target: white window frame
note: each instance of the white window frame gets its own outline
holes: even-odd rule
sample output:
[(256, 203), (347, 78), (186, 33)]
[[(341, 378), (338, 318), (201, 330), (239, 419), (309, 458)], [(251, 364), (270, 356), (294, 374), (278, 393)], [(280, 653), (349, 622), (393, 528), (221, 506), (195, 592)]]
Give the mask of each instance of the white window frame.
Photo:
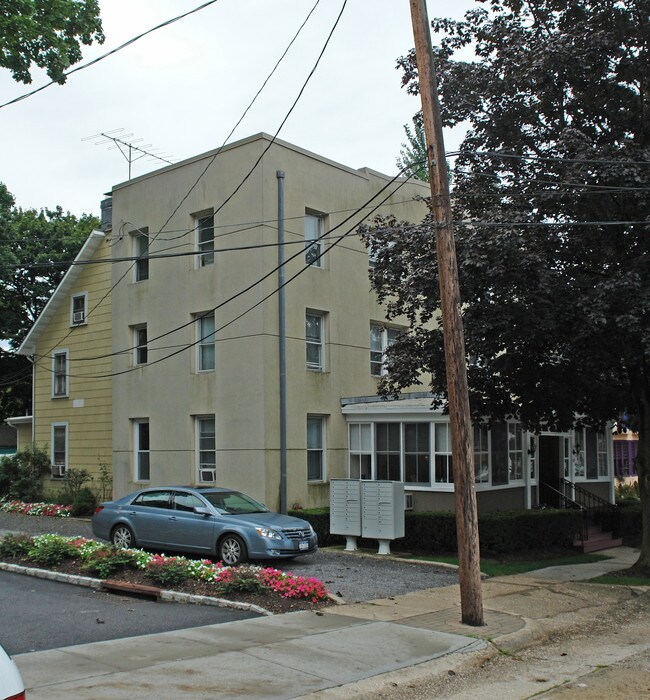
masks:
[[(325, 372), (325, 323), (326, 313), (319, 311), (307, 309), (305, 313), (305, 335), (306, 369), (312, 371), (321, 372)], [(318, 337), (308, 337), (307, 332), (307, 321), (308, 317), (314, 318), (318, 319), (318, 328), (319, 332)], [(318, 361), (316, 362), (309, 360), (309, 349), (317, 348)]]
[[(69, 426), (68, 422), (55, 422), (51, 424), (51, 440), (50, 444), (52, 476), (56, 478), (64, 476), (68, 468), (69, 452)], [(64, 456), (63, 461), (56, 461), (55, 438), (56, 431), (64, 430)]]
[[(348, 423), (348, 437), (349, 441), (348, 462), (348, 470), (349, 478), (354, 479), (362, 479), (361, 468), (362, 461), (367, 458), (369, 469), (367, 479), (372, 481), (373, 477), (373, 466), (374, 424), (367, 422)], [(353, 467), (353, 462), (357, 463)]]
[[(82, 292), (71, 295), (70, 304), (70, 326), (78, 326), (87, 324), (88, 292)], [(82, 299), (82, 310), (75, 310), (75, 302)]]
[[(149, 352), (148, 341), (148, 331), (147, 324), (139, 324), (132, 327), (133, 335), (133, 362), (134, 366), (143, 366), (148, 364), (148, 356)], [(143, 330), (145, 334), (145, 343), (142, 344), (140, 334)]]
[(596, 448), (597, 470), (597, 479), (608, 479), (610, 471), (608, 442), (606, 433), (603, 431), (596, 431)]
[[(524, 439), (524, 431), (521, 424), (517, 421), (507, 421), (507, 436), (508, 458), (508, 485), (524, 483), (525, 468)], [(512, 457), (519, 457), (519, 463), (521, 470), (521, 475), (514, 476), (515, 472), (515, 462)], [(515, 442), (513, 447), (510, 439), (514, 436)], [(517, 434), (519, 437), (519, 443), (517, 446)]]
[[(205, 212), (194, 214), (195, 248), (198, 253), (195, 257), (196, 259), (196, 268), (201, 268), (214, 265), (215, 261), (215, 232), (214, 211), (205, 211)], [(212, 228), (212, 238), (202, 238), (201, 234)], [(204, 222), (210, 220), (209, 226), (204, 226)]]
[[(52, 353), (52, 398), (65, 398), (69, 397), (69, 350), (65, 349), (60, 349)], [(64, 357), (63, 366), (64, 372), (61, 374), (57, 358)], [(59, 391), (59, 380), (62, 380), (63, 385), (63, 389)]]
[[(308, 414), (306, 424), (306, 451), (307, 483), (321, 483), (326, 481), (327, 467), (326, 463), (327, 449), (326, 432), (327, 416), (319, 414)], [(319, 470), (320, 474), (316, 477), (311, 477), (309, 472), (310, 468), (310, 455), (318, 454), (320, 458)], [(310, 422), (318, 425), (319, 445), (310, 445), (310, 432), (309, 428)]]
[[(475, 482), (477, 487), (484, 486), (489, 486), (491, 482), (491, 432), (487, 425), (481, 424), (473, 425), (473, 443)], [(479, 474), (479, 466), (487, 456), (487, 474), (483, 473)]]
[[(195, 446), (197, 483), (216, 484), (216, 469), (217, 465), (216, 456), (216, 422), (215, 415), (203, 415), (195, 417), (195, 430), (196, 444)], [(204, 430), (204, 424), (211, 421), (213, 429), (212, 434)], [(212, 439), (212, 447), (206, 447), (206, 440)], [(209, 473), (212, 478), (204, 478)]]
[[(397, 336), (402, 332), (399, 328), (375, 322), (370, 322), (370, 372), (371, 376), (378, 377), (385, 375), (387, 372), (385, 364), (385, 354), (387, 349), (394, 344)], [(379, 339), (380, 347), (375, 346), (374, 339)]]
[[(453, 459), (452, 448), (451, 427), (449, 421), (433, 421), (433, 449), (432, 472), (432, 486), (438, 490), (453, 490), (454, 486), (453, 477)], [(444, 458), (446, 465), (446, 480), (442, 481), (437, 481), (437, 457)], [(446, 434), (445, 440), (446, 445), (439, 443), (438, 438), (439, 428), (445, 428)]]
[(325, 215), (312, 211), (307, 210), (305, 213), (304, 222), (305, 248), (305, 264), (310, 267), (324, 269), (324, 245)]
[[(401, 475), (404, 482), (409, 488), (412, 486), (424, 486), (428, 487), (431, 485), (432, 467), (431, 451), (432, 447), (431, 422), (404, 420), (401, 424), (401, 443), (402, 447), (401, 468)], [(415, 481), (413, 482), (407, 481), (407, 468), (406, 459), (408, 453), (417, 457), (425, 456), (428, 463), (429, 477), (428, 481)], [(407, 426), (415, 426), (417, 432), (424, 426), (428, 433), (428, 451), (407, 450)]]
[[(196, 364), (197, 372), (213, 372), (216, 368), (216, 335), (215, 316), (214, 312), (197, 314), (195, 323), (196, 327), (196, 337), (197, 341), (196, 350)], [(204, 351), (210, 348), (212, 346), (212, 366), (204, 366)], [(213, 328), (212, 332), (205, 335), (204, 322), (211, 319)]]
[[(151, 463), (150, 459), (151, 453), (151, 447), (150, 422), (148, 418), (142, 418), (133, 420), (133, 470), (134, 482), (141, 483), (151, 481)], [(143, 424), (148, 426), (148, 445), (146, 449), (142, 449), (140, 444), (141, 440), (140, 428)], [(146, 468), (149, 473), (146, 478), (142, 478), (142, 462), (141, 457), (146, 456)]]
[[(150, 278), (149, 251), (150, 242), (148, 232), (148, 228), (143, 228), (131, 232), (133, 256), (135, 258), (133, 270), (133, 281), (137, 283), (146, 281)], [(142, 246), (143, 241), (146, 243)]]

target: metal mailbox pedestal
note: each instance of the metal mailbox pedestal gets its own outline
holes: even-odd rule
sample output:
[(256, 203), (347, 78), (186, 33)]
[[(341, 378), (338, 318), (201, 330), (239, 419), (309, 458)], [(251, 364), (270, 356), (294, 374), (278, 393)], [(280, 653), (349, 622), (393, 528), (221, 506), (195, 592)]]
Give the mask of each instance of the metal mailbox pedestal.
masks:
[(405, 535), (404, 496), (404, 482), (355, 480), (351, 479), (333, 479), (330, 483), (330, 533), (346, 536), (346, 551), (357, 550), (357, 537), (371, 538), (379, 541), (379, 554), (390, 554), (390, 541)]

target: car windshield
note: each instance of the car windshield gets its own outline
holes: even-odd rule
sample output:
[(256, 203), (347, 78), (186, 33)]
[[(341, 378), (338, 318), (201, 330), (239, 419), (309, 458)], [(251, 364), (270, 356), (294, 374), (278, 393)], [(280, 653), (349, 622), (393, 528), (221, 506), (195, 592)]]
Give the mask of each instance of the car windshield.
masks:
[(269, 512), (267, 508), (250, 497), (242, 493), (234, 491), (222, 492), (202, 493), (202, 496), (206, 499), (219, 511), (228, 514), (247, 514), (265, 512)]

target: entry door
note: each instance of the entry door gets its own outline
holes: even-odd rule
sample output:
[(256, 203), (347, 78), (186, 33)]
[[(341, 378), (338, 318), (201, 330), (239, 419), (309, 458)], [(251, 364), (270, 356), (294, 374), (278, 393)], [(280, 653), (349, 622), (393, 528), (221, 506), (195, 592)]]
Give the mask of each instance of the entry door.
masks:
[(558, 436), (547, 436), (541, 435), (538, 440), (539, 450), (539, 461), (538, 465), (539, 473), (539, 481), (547, 484), (557, 491), (561, 491), (560, 484), (560, 480), (563, 475), (564, 466), (562, 457), (563, 455), (563, 446), (562, 439)]

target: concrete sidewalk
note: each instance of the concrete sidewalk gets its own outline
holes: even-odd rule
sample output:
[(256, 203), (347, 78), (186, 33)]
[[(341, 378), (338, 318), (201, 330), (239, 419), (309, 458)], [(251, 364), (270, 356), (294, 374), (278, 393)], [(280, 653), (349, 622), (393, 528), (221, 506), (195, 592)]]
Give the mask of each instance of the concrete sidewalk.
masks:
[(420, 591), (395, 598), (338, 606), (319, 612), (303, 612), (64, 648), (14, 656), (32, 700), (67, 698), (95, 700), (123, 698), (228, 698), (273, 699), (311, 696), (315, 698), (348, 698), (407, 678), (442, 673), (501, 650), (511, 651), (536, 643), (552, 632), (638, 595), (627, 586), (597, 586), (575, 582), (631, 566), (639, 555), (633, 549), (621, 547), (605, 552), (613, 558), (599, 563), (544, 569), (522, 576), (492, 578), (482, 583), (486, 626), (477, 628), (461, 624), (458, 586)]

